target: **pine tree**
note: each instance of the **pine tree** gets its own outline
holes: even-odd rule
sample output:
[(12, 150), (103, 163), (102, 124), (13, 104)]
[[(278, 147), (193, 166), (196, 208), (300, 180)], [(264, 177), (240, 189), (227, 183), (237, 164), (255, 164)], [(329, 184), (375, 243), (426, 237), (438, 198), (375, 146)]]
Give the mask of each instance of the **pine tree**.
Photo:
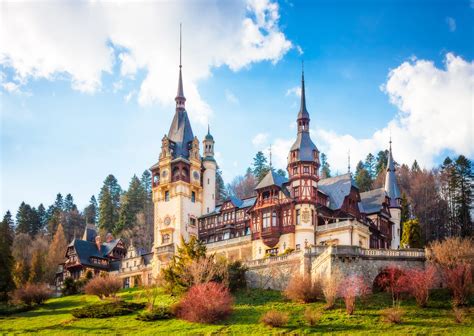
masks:
[(98, 224), (99, 228), (104, 230), (108, 232), (112, 232), (117, 221), (116, 210), (113, 203), (109, 190), (105, 185), (101, 191), (100, 195), (99, 212), (99, 219)]
[(383, 151), (379, 151), (377, 154), (375, 168), (376, 175), (378, 175), (384, 172), (386, 168), (386, 166), (388, 159), (389, 151), (387, 150)]
[(145, 170), (142, 174), (141, 178), (141, 182), (142, 186), (145, 191), (147, 199), (151, 199), (152, 191), (152, 185), (151, 174), (149, 170)]
[(413, 165), (412, 163), (411, 171), (415, 173), (417, 173), (421, 171), (421, 169), (417, 161), (418, 160), (414, 160)]
[(0, 302), (8, 301), (8, 293), (14, 289), (15, 285), (13, 279), (13, 275), (14, 259), (12, 254), (13, 234), (13, 222), (12, 217), (10, 211), (7, 211), (3, 219), (0, 223), (0, 271)]
[(365, 163), (364, 165), (372, 181), (376, 176), (376, 167), (375, 156), (374, 158), (373, 154), (369, 153), (366, 158)]
[(403, 192), (402, 194), (401, 201), (401, 223), (403, 223), (409, 220), (410, 216), (410, 206), (407, 197), (406, 193)]
[(63, 211), (64, 209), (64, 202), (63, 197), (61, 193), (58, 193), (56, 197), (55, 201), (53, 205), (53, 209), (58, 209), (56, 210)]
[(58, 265), (64, 261), (65, 257), (66, 250), (68, 245), (66, 239), (62, 225), (60, 224), (57, 229), (52, 241), (49, 247), (48, 252), (46, 264), (46, 280), (51, 283), (54, 279), (55, 273), (58, 267)]
[(97, 222), (98, 208), (96, 199), (94, 195), (92, 195), (90, 199), (89, 204), (84, 210), (84, 215), (86, 223), (87, 224), (96, 224)]
[(217, 169), (216, 172), (216, 189), (215, 193), (216, 197), (216, 202), (220, 202), (226, 199), (228, 195), (227, 194), (225, 185), (224, 181), (222, 177), (222, 173), (220, 169)]
[(74, 203), (74, 202), (73, 198), (71, 194), (67, 194), (64, 200), (64, 211), (67, 212), (75, 210), (77, 210), (77, 206)]
[(325, 153), (321, 153), (321, 178), (327, 178), (331, 177), (330, 165), (329, 164), (327, 161), (327, 157)]
[(286, 178), (286, 171), (282, 169), (278, 169), (276, 172), (276, 174), (285, 178)]
[(472, 233), (472, 222), (471, 213), (473, 201), (473, 182), (474, 176), (472, 170), (472, 165), (471, 161), (461, 154), (455, 161), (456, 180), (457, 190), (455, 199), (456, 205), (456, 211), (455, 216), (460, 228), (460, 235), (463, 237), (469, 237)]
[(106, 177), (106, 178), (100, 192), (99, 197), (99, 227), (108, 231), (108, 232), (112, 232), (114, 228), (118, 221), (119, 216), (120, 204), (120, 199), (122, 192), (122, 190), (116, 178), (111, 174)]
[(423, 246), (421, 235), (421, 228), (418, 219), (411, 219), (404, 223), (403, 224), (403, 232), (401, 242), (401, 246), (405, 247), (414, 248), (422, 248)]
[(356, 167), (355, 180), (360, 192), (364, 192), (370, 190), (372, 186), (372, 180), (369, 173), (365, 167), (362, 161), (359, 161), (359, 162)]
[(39, 231), (41, 225), (39, 217), (37, 212), (35, 208), (33, 208), (28, 204), (22, 202), (18, 210), (16, 217), (16, 223), (17, 221), (16, 230), (17, 233), (27, 233), (32, 236), (36, 235)]
[(261, 150), (256, 155), (253, 160), (253, 169), (252, 171), (258, 182), (262, 180), (265, 175), (267, 174), (270, 169), (268, 165), (267, 164), (267, 159)]
[(38, 206), (37, 213), (40, 223), (40, 231), (43, 232), (46, 228), (47, 223), (48, 219), (46, 210), (43, 204), (42, 203)]

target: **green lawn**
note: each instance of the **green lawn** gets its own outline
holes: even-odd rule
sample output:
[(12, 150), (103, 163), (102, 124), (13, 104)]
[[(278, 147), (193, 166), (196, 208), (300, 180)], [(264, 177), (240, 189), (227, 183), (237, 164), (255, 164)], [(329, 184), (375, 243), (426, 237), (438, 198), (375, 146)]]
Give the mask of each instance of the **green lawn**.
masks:
[[(76, 319), (69, 313), (72, 309), (99, 301), (94, 296), (80, 295), (51, 299), (41, 307), (32, 311), (6, 317), (0, 317), (0, 334), (46, 334), (51, 335), (92, 334), (148, 335), (155, 334), (247, 334), (263, 335), (274, 334), (310, 334), (327, 333), (341, 335), (447, 335), (474, 335), (473, 319), (471, 315), (462, 325), (454, 323), (450, 308), (449, 297), (446, 292), (440, 291), (434, 293), (428, 307), (424, 309), (417, 308), (412, 300), (403, 301), (402, 306), (407, 312), (401, 325), (391, 325), (382, 322), (379, 313), (381, 309), (389, 307), (391, 300), (385, 293), (374, 294), (367, 305), (358, 304), (354, 316), (347, 316), (343, 308), (343, 303), (339, 302), (334, 310), (324, 311), (320, 323), (313, 327), (306, 326), (302, 316), (306, 306), (310, 306), (322, 309), (324, 303), (320, 302), (308, 305), (300, 305), (285, 301), (277, 291), (250, 290), (236, 295), (234, 314), (227, 320), (216, 325), (209, 325), (190, 323), (176, 319), (151, 322), (143, 322), (135, 319), (136, 314), (102, 319)], [(262, 313), (272, 308), (290, 313), (291, 318), (287, 327), (271, 329), (260, 324), (258, 320)], [(139, 301), (136, 290), (129, 290), (119, 294), (126, 300)], [(164, 294), (160, 296), (160, 302), (167, 303), (173, 302), (173, 298)]]

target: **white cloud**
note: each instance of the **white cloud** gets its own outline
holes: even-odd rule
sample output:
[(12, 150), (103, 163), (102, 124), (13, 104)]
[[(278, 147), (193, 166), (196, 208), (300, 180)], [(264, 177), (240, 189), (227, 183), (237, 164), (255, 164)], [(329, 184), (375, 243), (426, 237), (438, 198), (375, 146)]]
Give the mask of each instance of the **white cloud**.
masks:
[(446, 22), (448, 26), (450, 32), (454, 32), (456, 29), (456, 23), (455, 19), (451, 17), (447, 17), (446, 20)]
[(303, 49), (300, 47), (302, 46), (296, 45), (296, 49), (299, 55), (303, 55), (304, 53)]
[(198, 82), (210, 75), (212, 68), (225, 65), (234, 71), (250, 66), (253, 62), (268, 61), (276, 63), (293, 45), (281, 31), (279, 25), (279, 6), (270, 0), (249, 0), (240, 2), (191, 2), (187, 1), (165, 2), (134, 2), (120, 1), (113, 3), (104, 1), (82, 2), (53, 2), (3, 3), (2, 8), (2, 20), (0, 30), (0, 65), (13, 70), (15, 76), (26, 85), (30, 79), (43, 78), (48, 80), (69, 79), (73, 88), (82, 92), (93, 93), (102, 89), (102, 74), (112, 72), (115, 65), (119, 65), (120, 75), (133, 80), (140, 68), (144, 70), (144, 77), (137, 95), (138, 102), (142, 105), (158, 103), (172, 106), (176, 92), (178, 56), (178, 24), (183, 21), (183, 72), (187, 104), (191, 119), (206, 124), (212, 110), (199, 94)]
[[(331, 130), (315, 129), (312, 133), (312, 138), (321, 152), (326, 153), (333, 171), (345, 172), (347, 168), (347, 151), (351, 152), (351, 165), (353, 169), (359, 160), (363, 160), (369, 152), (374, 153), (387, 148), (390, 135), (392, 136), (394, 155), (397, 161), (411, 164), (416, 158), (423, 167), (432, 167), (436, 156), (446, 150), (472, 157), (474, 153), (474, 141), (473, 134), (474, 118), (473, 111), (474, 101), (472, 89), (474, 82), (474, 62), (470, 62), (449, 52), (446, 56), (444, 68), (439, 68), (431, 61), (413, 59), (402, 64), (389, 72), (387, 82), (380, 88), (389, 96), (389, 101), (399, 109), (399, 114), (384, 127), (376, 131), (368, 138), (357, 138), (348, 134), (339, 134)], [(286, 157), (293, 140), (277, 139), (274, 143), (274, 151), (280, 165), (286, 166)]]
[(289, 88), (286, 93), (285, 95), (288, 96), (292, 96), (301, 97), (301, 88), (298, 86), (294, 86), (296, 87)]
[(239, 103), (239, 99), (236, 97), (234, 93), (229, 90), (225, 90), (225, 97), (228, 102), (232, 104), (237, 104)]
[(131, 99), (136, 95), (136, 91), (134, 90), (131, 91), (127, 94), (124, 96), (125, 103), (126, 101), (127, 103), (130, 102)]
[(266, 145), (268, 140), (269, 134), (267, 133), (258, 133), (252, 140), (252, 144), (258, 149), (260, 149)]

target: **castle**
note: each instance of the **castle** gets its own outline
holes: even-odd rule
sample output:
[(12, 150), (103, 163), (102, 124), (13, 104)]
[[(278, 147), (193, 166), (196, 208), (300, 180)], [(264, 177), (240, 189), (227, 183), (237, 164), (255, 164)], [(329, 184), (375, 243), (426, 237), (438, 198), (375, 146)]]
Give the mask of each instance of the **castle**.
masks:
[(112, 272), (122, 278), (126, 287), (142, 283), (149, 283), (172, 258), (182, 239), (189, 240), (193, 235), (205, 244), (208, 252), (224, 256), (231, 260), (239, 259), (249, 263), (271, 256), (284, 255), (300, 251), (308, 251), (319, 246), (349, 246), (365, 249), (400, 249), (401, 197), (395, 174), (395, 168), (390, 141), (385, 183), (384, 187), (361, 193), (349, 172), (335, 177), (320, 178), (320, 154), (310, 135), (310, 115), (307, 109), (304, 76), (302, 72), (300, 108), (296, 116), (297, 128), (296, 138), (288, 154), (287, 170), (289, 178), (284, 178), (271, 169), (255, 187), (256, 196), (244, 199), (231, 197), (220, 204), (216, 204), (216, 179), (217, 163), (214, 156), (215, 141), (209, 130), (202, 142), (202, 155), (200, 148), (201, 143), (193, 133), (185, 106), (182, 71), (180, 63), (175, 113), (168, 134), (163, 137), (158, 162), (151, 167), (152, 177), (152, 195), (154, 206), (154, 246), (151, 252), (145, 253), (135, 248), (132, 243), (127, 249), (121, 240), (108, 237), (103, 244), (92, 226), (88, 226), (82, 240), (75, 240), (69, 245), (65, 262), (58, 273), (57, 284), (61, 285), (64, 278), (70, 276), (77, 279), (89, 269), (96, 274), (102, 271)]
[(319, 152), (310, 135), (310, 115), (307, 109), (304, 76), (302, 72), (300, 109), (296, 117), (297, 125), (296, 139), (288, 154), (288, 179), (277, 174), (271, 169), (255, 187), (256, 196), (245, 199), (231, 197), (220, 204), (216, 204), (216, 177), (217, 163), (214, 156), (215, 141), (209, 130), (202, 142), (202, 156), (198, 138), (194, 135), (186, 110), (183, 86), (182, 69), (180, 64), (175, 114), (168, 133), (163, 138), (158, 162), (151, 167), (154, 210), (154, 254), (153, 273), (157, 274), (160, 269), (170, 261), (182, 237), (187, 240), (194, 236), (206, 244), (208, 251), (231, 259), (254, 260), (299, 250), (317, 245), (349, 245), (370, 248), (398, 249), (400, 245), (400, 193), (397, 183), (391, 145), (389, 149), (385, 184), (382, 188), (360, 193), (350, 173), (330, 178), (321, 178), (319, 172), (320, 165)]

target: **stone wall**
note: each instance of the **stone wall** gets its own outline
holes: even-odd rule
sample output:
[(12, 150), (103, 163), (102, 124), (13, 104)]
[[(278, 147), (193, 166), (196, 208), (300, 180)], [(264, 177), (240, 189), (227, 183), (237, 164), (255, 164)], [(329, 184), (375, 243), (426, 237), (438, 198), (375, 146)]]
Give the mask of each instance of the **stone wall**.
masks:
[(245, 264), (249, 267), (247, 278), (250, 287), (269, 288), (280, 290), (285, 288), (291, 276), (297, 272), (311, 277), (313, 281), (319, 278), (329, 276), (338, 269), (344, 277), (354, 275), (362, 276), (367, 284), (372, 286), (376, 277), (386, 268), (393, 265), (403, 268), (424, 267), (425, 263), (425, 254), (423, 250), (396, 250), (366, 249), (355, 246), (337, 245), (339, 246), (316, 246), (300, 251), (291, 253), (286, 255), (250, 261)]

